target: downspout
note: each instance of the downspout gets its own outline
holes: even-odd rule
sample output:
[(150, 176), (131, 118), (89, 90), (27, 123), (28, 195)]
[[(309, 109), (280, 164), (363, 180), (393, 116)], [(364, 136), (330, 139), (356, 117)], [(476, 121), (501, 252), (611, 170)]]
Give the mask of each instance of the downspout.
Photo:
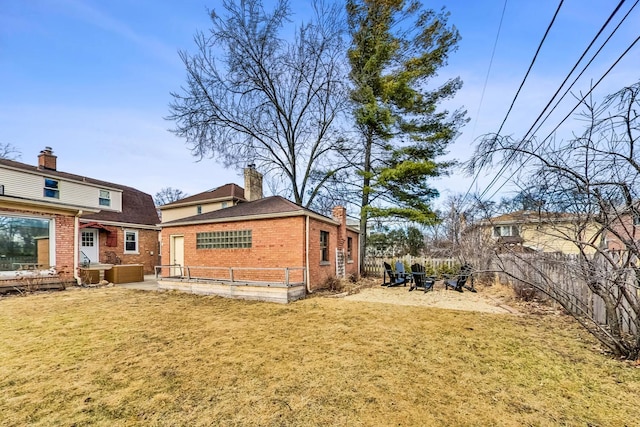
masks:
[(306, 272), (305, 276), (306, 280), (306, 289), (309, 294), (313, 293), (310, 288), (310, 282), (309, 259), (309, 250), (310, 240), (309, 236), (310, 226), (310, 219), (308, 215), (304, 218), (306, 218), (306, 230), (305, 237), (306, 251), (305, 256)]
[(79, 210), (74, 219), (74, 246), (73, 244), (74, 250), (74, 269), (73, 276), (76, 281), (78, 286), (82, 286), (82, 280), (78, 273), (79, 265), (78, 261), (79, 255), (79, 250), (78, 246), (79, 238), (79, 217), (83, 214), (83, 210)]

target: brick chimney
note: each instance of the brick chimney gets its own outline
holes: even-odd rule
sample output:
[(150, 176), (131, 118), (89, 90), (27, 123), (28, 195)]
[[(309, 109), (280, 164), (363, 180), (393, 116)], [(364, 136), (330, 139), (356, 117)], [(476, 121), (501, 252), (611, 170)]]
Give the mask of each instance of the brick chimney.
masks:
[(345, 249), (346, 245), (346, 229), (347, 221), (346, 208), (342, 206), (337, 206), (332, 209), (332, 215), (333, 219), (340, 223), (338, 230), (338, 236), (337, 249)]
[(45, 147), (45, 149), (41, 151), (38, 157), (38, 169), (56, 170), (57, 166), (57, 156), (53, 155), (52, 148), (50, 147)]
[(245, 199), (248, 201), (252, 201), (260, 199), (263, 197), (262, 185), (263, 175), (255, 169), (255, 164), (250, 164), (244, 169), (245, 187), (244, 185), (245, 195)]

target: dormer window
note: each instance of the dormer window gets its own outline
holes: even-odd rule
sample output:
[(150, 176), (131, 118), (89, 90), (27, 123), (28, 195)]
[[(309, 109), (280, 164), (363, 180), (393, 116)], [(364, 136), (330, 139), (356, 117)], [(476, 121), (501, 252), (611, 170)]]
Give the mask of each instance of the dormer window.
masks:
[(110, 192), (106, 190), (100, 190), (99, 201), (99, 205), (102, 206), (110, 206)]
[(43, 193), (44, 197), (50, 198), (54, 198), (59, 199), (59, 182), (56, 180), (48, 178), (44, 178), (44, 186)]

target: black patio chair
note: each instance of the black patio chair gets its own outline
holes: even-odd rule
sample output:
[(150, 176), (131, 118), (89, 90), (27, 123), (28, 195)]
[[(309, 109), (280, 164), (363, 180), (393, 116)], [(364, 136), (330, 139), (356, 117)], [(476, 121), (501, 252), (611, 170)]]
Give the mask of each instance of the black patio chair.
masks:
[[(454, 278), (445, 279), (444, 283), (446, 291), (450, 288), (459, 292), (463, 292), (463, 288), (464, 288), (472, 292), (477, 292), (473, 284), (473, 279), (472, 275), (473, 271), (473, 267), (469, 264), (464, 264), (461, 268), (457, 276)], [(468, 282), (472, 283), (469, 286)]]
[[(405, 287), (408, 280), (408, 278), (405, 274), (401, 276), (392, 270), (391, 265), (385, 262), (384, 263), (383, 283), (382, 286), (390, 287), (404, 285)], [(386, 281), (386, 276), (390, 277), (389, 278), (389, 282)]]
[(426, 276), (424, 266), (420, 264), (416, 263), (411, 266), (411, 270), (413, 279), (413, 283), (410, 287), (409, 291), (413, 291), (415, 289), (422, 288), (425, 293), (430, 290), (432, 290), (435, 283), (435, 277), (431, 276)]

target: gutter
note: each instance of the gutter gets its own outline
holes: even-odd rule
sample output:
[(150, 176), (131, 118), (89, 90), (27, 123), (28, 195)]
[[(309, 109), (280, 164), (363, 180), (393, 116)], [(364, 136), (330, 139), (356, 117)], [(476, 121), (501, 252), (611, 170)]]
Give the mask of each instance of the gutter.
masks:
[(310, 225), (310, 218), (307, 214), (306, 219), (306, 226), (305, 241), (306, 249), (305, 253), (306, 275), (306, 290), (310, 295), (312, 292), (310, 286), (310, 282), (309, 259), (309, 251), (310, 241), (309, 237)]
[(82, 280), (78, 274), (79, 266), (78, 257), (79, 259), (79, 250), (78, 246), (79, 240), (79, 217), (83, 214), (83, 210), (79, 210), (75, 216), (74, 221), (74, 245), (73, 243), (74, 251), (74, 265), (73, 276), (76, 281), (78, 286), (82, 286)]

